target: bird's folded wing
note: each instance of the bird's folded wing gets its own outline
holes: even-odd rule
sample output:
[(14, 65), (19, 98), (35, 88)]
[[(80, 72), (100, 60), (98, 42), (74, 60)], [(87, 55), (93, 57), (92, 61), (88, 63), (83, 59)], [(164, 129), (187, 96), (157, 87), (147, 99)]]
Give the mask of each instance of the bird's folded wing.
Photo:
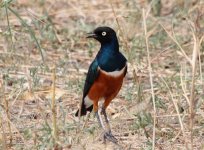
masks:
[(90, 89), (94, 82), (97, 78), (99, 76), (99, 72), (100, 72), (98, 68), (98, 63), (96, 59), (95, 59), (90, 66), (88, 72), (85, 82), (83, 93), (83, 99), (86, 97)]

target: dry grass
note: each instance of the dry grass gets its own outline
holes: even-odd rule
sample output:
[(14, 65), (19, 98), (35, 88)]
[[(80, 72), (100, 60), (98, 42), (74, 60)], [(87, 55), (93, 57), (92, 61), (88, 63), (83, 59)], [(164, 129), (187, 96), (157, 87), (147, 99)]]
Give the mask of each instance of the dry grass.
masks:
[[(32, 0), (28, 1), (24, 0), (12, 1), (2, 1), (0, 13), (0, 67), (1, 71), (0, 108), (0, 149), (100, 149), (204, 149), (204, 83), (203, 79), (204, 57), (204, 35), (204, 4), (202, 0), (183, 1), (167, 0), (156, 0), (149, 2), (148, 0), (128, 1), (116, 0), (80, 1), (68, 0), (70, 1)], [(85, 38), (85, 33), (101, 25), (112, 26), (117, 32), (119, 37), (121, 51), (128, 57), (129, 66), (128, 73), (120, 93), (107, 110), (113, 133), (119, 140), (120, 147), (110, 143), (104, 145), (100, 139), (101, 131), (92, 113), (89, 118), (84, 117), (80, 122), (74, 115), (80, 103), (85, 76), (89, 65), (99, 48), (99, 43)], [(53, 71), (53, 65), (57, 66)]]

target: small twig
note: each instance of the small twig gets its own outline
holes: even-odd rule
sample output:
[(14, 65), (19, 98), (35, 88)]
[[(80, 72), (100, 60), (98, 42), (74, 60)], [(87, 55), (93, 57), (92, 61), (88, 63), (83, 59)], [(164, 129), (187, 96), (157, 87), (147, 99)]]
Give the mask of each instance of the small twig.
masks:
[(15, 132), (16, 131), (19, 135), (23, 143), (25, 144), (26, 142), (24, 138), (19, 130), (16, 126), (16, 125), (13, 124), (10, 119), (7, 118), (7, 115), (5, 118), (7, 122), (9, 122), (12, 128), (12, 131)]
[(181, 65), (180, 77), (181, 85), (183, 93), (183, 97), (184, 96), (186, 100), (190, 107), (190, 101), (187, 95), (186, 90), (186, 83), (184, 80), (183, 82), (182, 71), (183, 70), (182, 67)]
[(11, 104), (12, 107), (16, 102), (19, 97), (22, 93), (23, 91), (21, 87), (18, 93), (17, 93), (15, 98)]
[(55, 142), (55, 144), (58, 139), (57, 131), (58, 133), (57, 124), (57, 120), (56, 116), (57, 118), (56, 103), (55, 94), (56, 78), (56, 68), (55, 64), (52, 70), (53, 71), (52, 80), (53, 84), (52, 82), (52, 103), (51, 107), (52, 111), (52, 115), (53, 129), (52, 128), (53, 132), (53, 138)]
[(0, 123), (1, 135), (0, 135), (2, 138), (2, 143), (0, 138), (0, 141), (2, 144), (3, 145), (3, 149), (7, 150), (8, 148), (6, 142), (6, 137), (3, 125), (2, 121), (3, 122), (2, 120), (2, 116), (0, 112)]
[[(5, 107), (6, 115), (8, 119), (9, 120), (10, 120), (9, 107), (9, 103), (7, 99), (5, 94), (6, 88), (6, 83), (7, 85), (6, 78), (3, 82), (3, 91), (4, 99)], [(7, 123), (9, 131), (9, 145), (12, 145), (12, 137), (11, 126), (10, 121), (7, 121)]]
[(18, 118), (19, 120), (23, 112), (25, 104), (25, 99), (21, 100), (23, 101), (18, 115)]
[[(203, 71), (202, 66), (202, 64), (201, 61), (202, 63), (201, 58), (200, 54), (201, 56), (200, 47), (199, 49), (199, 54), (198, 52), (199, 58), (198, 56), (199, 60), (199, 65), (200, 77), (202, 85), (204, 85), (203, 82), (203, 78), (202, 69)], [(201, 46), (201, 44), (204, 40), (204, 35), (200, 38), (199, 45), (200, 46)]]
[(88, 113), (86, 116), (84, 123), (81, 130), (82, 132), (85, 127), (87, 123), (91, 113)]

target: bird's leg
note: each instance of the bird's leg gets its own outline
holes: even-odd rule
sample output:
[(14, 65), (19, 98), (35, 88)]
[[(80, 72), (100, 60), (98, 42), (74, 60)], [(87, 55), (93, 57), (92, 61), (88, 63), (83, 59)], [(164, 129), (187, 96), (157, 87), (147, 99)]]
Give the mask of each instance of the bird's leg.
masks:
[(104, 131), (105, 132), (103, 140), (104, 143), (106, 143), (106, 137), (105, 139), (106, 130), (102, 120), (101, 116), (100, 116), (98, 111), (95, 112), (95, 116), (96, 116), (100, 126)]
[[(116, 144), (117, 144), (117, 139), (112, 135), (108, 119), (107, 120), (106, 110), (105, 112), (105, 108), (103, 105), (101, 112), (104, 116), (106, 124), (106, 126), (104, 125), (101, 115), (99, 113), (98, 108), (97, 106), (99, 105), (95, 105), (94, 109), (95, 113), (95, 115), (97, 118), (98, 122), (100, 126), (104, 131), (105, 132), (103, 138), (104, 142), (103, 140), (104, 144), (106, 141), (106, 139)], [(107, 128), (109, 129), (106, 129)]]
[(99, 126), (103, 128), (104, 131), (105, 129), (105, 125), (104, 127), (103, 121), (100, 114), (99, 115), (98, 108), (98, 101), (95, 100), (93, 103), (93, 107), (95, 114), (95, 115), (97, 118), (99, 125)]
[(107, 139), (112, 142), (116, 144), (117, 144), (117, 139), (112, 135), (110, 126), (109, 121), (107, 117), (106, 111), (104, 106), (103, 108), (102, 106), (102, 111), (101, 111), (104, 116), (106, 124), (107, 129), (104, 135), (104, 141)]
[(102, 120), (101, 116), (99, 114), (98, 109), (95, 113), (95, 115), (97, 118), (98, 122), (101, 128), (102, 127), (104, 131), (105, 129), (105, 127)]
[(111, 130), (108, 118), (107, 119), (107, 115), (104, 107), (103, 106), (101, 111), (104, 116), (107, 128), (107, 132), (110, 133), (111, 133)]

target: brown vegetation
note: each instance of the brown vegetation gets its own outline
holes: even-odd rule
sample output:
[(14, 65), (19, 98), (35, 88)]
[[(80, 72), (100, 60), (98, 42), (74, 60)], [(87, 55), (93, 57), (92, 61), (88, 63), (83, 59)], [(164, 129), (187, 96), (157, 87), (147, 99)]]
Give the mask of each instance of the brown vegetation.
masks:
[[(92, 0), (88, 1), (82, 0), (46, 0), (20, 0), (16, 1), (10, 0), (1, 1), (0, 18), (0, 69), (1, 73), (0, 106), (0, 149), (77, 149), (153, 149), (204, 149), (204, 72), (204, 2), (200, 0), (152, 0), (103, 0)], [(107, 111), (109, 115), (113, 134), (118, 138), (120, 147), (108, 142), (105, 146), (100, 139), (102, 130), (98, 126), (96, 119), (91, 115), (83, 118), (79, 121), (74, 115), (80, 103), (84, 81), (89, 64), (93, 59), (99, 48), (99, 44), (95, 41), (85, 39), (86, 33), (101, 25), (110, 26), (116, 30), (120, 41), (120, 49), (128, 59), (128, 73), (123, 86), (118, 96), (114, 100)]]

